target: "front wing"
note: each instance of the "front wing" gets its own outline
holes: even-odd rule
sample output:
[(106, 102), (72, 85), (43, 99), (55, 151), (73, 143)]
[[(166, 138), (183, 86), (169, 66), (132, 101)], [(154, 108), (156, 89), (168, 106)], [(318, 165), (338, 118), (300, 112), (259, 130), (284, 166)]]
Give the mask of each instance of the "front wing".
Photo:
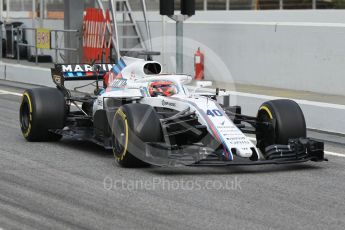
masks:
[(180, 165), (195, 166), (219, 166), (242, 165), (252, 165), (275, 164), (282, 164), (299, 163), (309, 161), (319, 162), (328, 160), (324, 158), (324, 143), (311, 138), (299, 138), (297, 139), (290, 139), (288, 145), (274, 145), (268, 146), (265, 150), (264, 157), (258, 160), (251, 160), (247, 158), (236, 157), (231, 161), (222, 158), (222, 154), (216, 151), (205, 153), (205, 148), (196, 145), (178, 149), (174, 149), (165, 145), (161, 145), (156, 143), (150, 143), (152, 150), (148, 149), (148, 152), (143, 160), (159, 166), (176, 166)]

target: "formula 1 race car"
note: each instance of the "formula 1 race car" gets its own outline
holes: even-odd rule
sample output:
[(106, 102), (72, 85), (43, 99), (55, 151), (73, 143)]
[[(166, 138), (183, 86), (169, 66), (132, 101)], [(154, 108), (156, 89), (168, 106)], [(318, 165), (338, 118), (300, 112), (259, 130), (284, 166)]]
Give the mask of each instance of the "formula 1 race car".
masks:
[[(122, 57), (117, 64), (81, 65), (56, 65), (52, 70), (52, 78), (57, 87), (28, 89), (24, 92), (20, 109), (20, 124), (23, 135), (29, 141), (56, 141), (64, 137), (70, 137), (80, 140), (88, 140), (112, 150), (116, 160), (122, 167), (132, 167), (148, 165), (169, 166), (185, 165), (192, 166), (214, 166), (260, 164), (279, 164), (324, 160), (324, 143), (306, 137), (306, 123), (302, 111), (296, 102), (286, 99), (267, 101), (260, 106), (255, 117), (241, 114), (241, 106), (229, 106), (229, 95), (218, 89), (212, 94), (203, 92), (201, 88), (210, 85), (205, 81), (200, 81), (194, 89), (187, 85), (192, 79), (189, 75), (161, 74), (162, 68), (158, 62), (126, 57)], [(92, 80), (96, 86), (93, 94), (79, 94), (66, 88), (65, 81)], [(244, 134), (256, 134), (256, 145)]]

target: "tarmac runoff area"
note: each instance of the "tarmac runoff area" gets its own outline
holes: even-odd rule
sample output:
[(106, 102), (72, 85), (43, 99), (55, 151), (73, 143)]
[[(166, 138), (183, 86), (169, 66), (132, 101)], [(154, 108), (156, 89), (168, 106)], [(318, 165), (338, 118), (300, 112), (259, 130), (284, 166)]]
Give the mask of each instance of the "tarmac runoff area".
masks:
[(23, 87), (0, 86), (0, 224), (0, 230), (19, 229), (202, 229), (335, 229), (343, 230), (345, 225), (345, 152), (344, 137), (328, 133), (308, 131), (309, 135), (325, 140), (326, 156), (329, 162), (315, 163), (311, 162), (289, 165), (241, 166), (218, 168), (207, 167), (203, 168), (182, 167), (178, 168), (162, 168), (154, 167), (138, 169), (126, 169), (118, 167), (114, 162), (112, 154), (93, 144), (64, 138), (60, 142), (38, 143), (29, 143), (24, 140), (19, 128), (18, 113), (20, 97), (24, 87), (33, 87), (23, 85)]

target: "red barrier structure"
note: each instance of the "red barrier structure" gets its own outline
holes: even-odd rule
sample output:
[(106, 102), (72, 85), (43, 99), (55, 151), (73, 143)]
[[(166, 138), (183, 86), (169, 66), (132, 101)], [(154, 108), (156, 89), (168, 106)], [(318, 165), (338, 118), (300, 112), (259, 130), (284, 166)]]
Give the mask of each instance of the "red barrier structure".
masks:
[(101, 9), (93, 8), (86, 8), (83, 20), (83, 63), (90, 63), (95, 60), (97, 62), (109, 63), (110, 50), (111, 44), (111, 36), (112, 30), (109, 35), (107, 32), (107, 24), (111, 30), (112, 27), (110, 26), (111, 22), (109, 12), (108, 10), (105, 11), (105, 18)]

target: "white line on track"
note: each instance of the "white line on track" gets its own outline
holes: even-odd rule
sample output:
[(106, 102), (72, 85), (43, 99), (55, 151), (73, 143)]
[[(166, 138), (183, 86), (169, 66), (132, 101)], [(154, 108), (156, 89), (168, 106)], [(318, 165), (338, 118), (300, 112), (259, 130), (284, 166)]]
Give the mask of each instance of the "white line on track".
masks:
[[(337, 153), (329, 151), (324, 151), (325, 154), (339, 157), (345, 157), (345, 154), (343, 153)], [(0, 90), (0, 95), (2, 94), (6, 94), (18, 96), (22, 96), (22, 94), (20, 93), (12, 92), (10, 91)], [(250, 139), (252, 141), (256, 141), (256, 138), (252, 137), (248, 137), (248, 139)]]
[[(299, 99), (292, 99), (295, 101), (300, 104), (305, 105), (316, 106), (320, 107), (329, 108), (340, 109), (345, 110), (345, 105), (322, 102), (319, 102), (307, 100)], [(255, 94), (251, 93), (247, 93), (231, 91), (226, 91), (232, 95), (242, 96), (244, 97), (257, 98), (266, 100), (285, 99), (287, 98), (282, 97), (278, 97), (266, 95)]]
[(324, 151), (325, 154), (328, 155), (340, 157), (345, 157), (345, 154), (337, 153), (328, 151)]
[(0, 90), (0, 94), (6, 94), (18, 96), (22, 96), (22, 93), (10, 92), (11, 91)]
[[(345, 105), (322, 102), (313, 101), (300, 99), (296, 99), (294, 98), (293, 100), (302, 105), (316, 106), (320, 107), (338, 109), (345, 110)], [(286, 98), (260, 94), (249, 93), (233, 91), (226, 91), (226, 93), (235, 96), (239, 96), (251, 98), (267, 100), (283, 99), (287, 99)], [(202, 88), (202, 90), (206, 92), (210, 92), (214, 93), (216, 89), (208, 88)], [(186, 87), (191, 90), (195, 89), (195, 86), (190, 86), (192, 87)]]

